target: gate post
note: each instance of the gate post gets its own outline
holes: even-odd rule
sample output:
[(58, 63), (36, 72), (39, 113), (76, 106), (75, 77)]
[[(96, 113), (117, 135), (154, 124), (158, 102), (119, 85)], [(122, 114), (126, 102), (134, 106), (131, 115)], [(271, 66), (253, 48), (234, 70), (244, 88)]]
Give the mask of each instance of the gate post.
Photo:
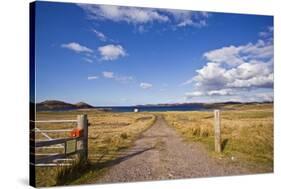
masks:
[(215, 152), (216, 152), (220, 153), (221, 151), (221, 125), (220, 110), (214, 110), (214, 136), (215, 148)]
[(87, 115), (85, 114), (82, 115), (78, 115), (77, 118), (77, 129), (82, 131), (83, 134), (82, 135), (83, 139), (79, 141), (78, 146), (77, 144), (78, 150), (82, 150), (81, 154), (80, 152), (80, 159), (83, 160), (87, 160), (88, 158), (88, 124)]

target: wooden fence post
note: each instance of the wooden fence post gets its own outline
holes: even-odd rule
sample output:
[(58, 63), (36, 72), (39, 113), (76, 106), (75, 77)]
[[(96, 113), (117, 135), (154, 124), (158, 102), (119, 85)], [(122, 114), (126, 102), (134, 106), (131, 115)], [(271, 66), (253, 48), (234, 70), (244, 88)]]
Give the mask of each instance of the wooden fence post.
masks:
[(77, 127), (78, 129), (83, 131), (83, 137), (82, 141), (79, 142), (77, 146), (78, 150), (84, 149), (83, 150), (81, 154), (81, 157), (79, 157), (83, 160), (87, 160), (88, 158), (88, 124), (87, 115), (83, 114), (84, 115), (78, 115), (77, 118)]
[(221, 125), (220, 110), (214, 110), (214, 136), (215, 148), (215, 152), (216, 152), (220, 153), (221, 151)]

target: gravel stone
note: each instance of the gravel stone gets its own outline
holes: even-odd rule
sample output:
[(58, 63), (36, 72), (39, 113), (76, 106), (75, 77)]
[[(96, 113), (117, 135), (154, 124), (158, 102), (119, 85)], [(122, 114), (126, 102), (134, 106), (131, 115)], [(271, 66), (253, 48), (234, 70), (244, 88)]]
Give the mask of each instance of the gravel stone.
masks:
[(213, 158), (209, 156), (207, 151), (201, 143), (189, 142), (183, 141), (181, 136), (172, 128), (168, 126), (164, 119), (158, 115), (155, 124), (142, 134), (140, 138), (137, 140), (132, 148), (122, 151), (122, 160), (111, 166), (109, 170), (96, 182), (99, 183), (106, 183), (129, 182), (172, 179), (178, 179), (202, 177), (224, 176), (231, 175), (250, 174), (249, 170), (241, 165), (231, 164), (231, 162), (220, 159)]

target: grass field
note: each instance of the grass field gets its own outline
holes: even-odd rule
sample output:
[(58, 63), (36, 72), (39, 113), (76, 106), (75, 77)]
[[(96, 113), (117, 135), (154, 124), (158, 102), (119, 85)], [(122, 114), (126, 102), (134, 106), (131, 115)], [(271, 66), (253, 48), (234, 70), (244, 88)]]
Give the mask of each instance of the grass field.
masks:
[[(253, 104), (251, 105), (227, 105), (222, 107), (221, 119), (222, 129), (222, 147), (223, 151), (220, 156), (227, 158), (246, 162), (253, 169), (257, 172), (273, 172), (273, 104)], [(213, 112), (203, 112), (196, 111), (192, 112), (169, 112), (163, 113), (165, 119), (171, 127), (175, 128), (186, 140), (191, 141), (200, 142), (204, 144), (211, 154), (211, 155), (218, 156), (218, 154), (214, 154), (214, 138), (213, 133), (214, 121)]]
[[(57, 112), (37, 112), (37, 120), (57, 120), (76, 119), (78, 114), (87, 114), (90, 125), (89, 128), (89, 162), (82, 166), (78, 165), (68, 169), (58, 167), (54, 168), (36, 168), (36, 182), (37, 186), (48, 186), (74, 184), (81, 184), (92, 183), (107, 170), (108, 164), (117, 158), (117, 155), (120, 150), (130, 147), (140, 134), (151, 126), (156, 121), (156, 115), (163, 115), (167, 123), (178, 131), (183, 138), (189, 142), (199, 142), (205, 145), (211, 156), (245, 164), (256, 173), (273, 172), (273, 104), (251, 104), (249, 105), (228, 105), (221, 107), (222, 125), (222, 153), (218, 154), (214, 153), (214, 138), (213, 133), (214, 117), (212, 111), (168, 112), (113, 113), (98, 111), (79, 111)], [(66, 124), (60, 123), (56, 124), (38, 125), (39, 128), (52, 129), (73, 128), (76, 124)], [(69, 136), (69, 133), (51, 134), (47, 134), (54, 138)], [(35, 139), (45, 139), (43, 135), (37, 134)]]
[[(89, 156), (89, 161), (87, 165), (73, 168), (73, 169), (37, 167), (36, 170), (36, 186), (49, 186), (71, 184), (80, 184), (89, 182), (89, 178), (92, 181), (101, 174), (106, 168), (105, 164), (116, 158), (117, 152), (124, 148), (128, 148), (139, 135), (155, 122), (155, 116), (147, 113), (116, 113), (93, 111), (71, 111), (67, 112), (41, 112), (37, 113), (37, 120), (64, 120), (68, 119), (75, 120), (79, 114), (87, 114), (90, 125), (89, 128), (88, 144)], [(38, 125), (38, 128), (51, 129), (74, 128), (75, 124), (62, 123), (56, 124), (45, 123), (45, 125)], [(69, 133), (48, 133), (49, 137), (56, 138), (69, 136)], [(44, 136), (40, 134), (36, 134), (36, 139), (44, 139)]]

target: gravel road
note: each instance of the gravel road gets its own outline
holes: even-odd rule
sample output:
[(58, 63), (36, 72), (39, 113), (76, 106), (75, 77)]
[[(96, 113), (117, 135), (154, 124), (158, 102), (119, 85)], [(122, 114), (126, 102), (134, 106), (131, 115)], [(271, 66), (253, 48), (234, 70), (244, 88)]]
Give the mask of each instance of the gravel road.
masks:
[(168, 126), (164, 119), (160, 116), (158, 116), (155, 124), (142, 134), (140, 138), (135, 143), (133, 147), (122, 152), (122, 154), (116, 163), (112, 164), (108, 171), (96, 182), (99, 183), (131, 182), (139, 181), (173, 179), (218, 176), (246, 174), (250, 173), (248, 170), (236, 162), (236, 163), (216, 158), (213, 158), (209, 156), (206, 150), (201, 144), (183, 141), (181, 137), (174, 129)]

